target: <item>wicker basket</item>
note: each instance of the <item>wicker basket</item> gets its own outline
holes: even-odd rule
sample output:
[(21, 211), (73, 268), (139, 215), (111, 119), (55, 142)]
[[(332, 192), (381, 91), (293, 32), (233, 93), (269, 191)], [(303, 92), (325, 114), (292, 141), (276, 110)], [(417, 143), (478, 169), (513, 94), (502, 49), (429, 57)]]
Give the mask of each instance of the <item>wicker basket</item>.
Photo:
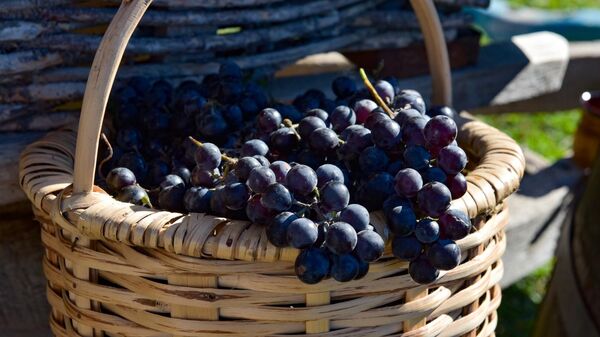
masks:
[[(147, 209), (117, 201), (93, 185), (99, 135), (108, 96), (120, 61), (131, 35), (151, 0), (130, 0), (124, 2), (110, 25), (98, 51), (88, 81), (78, 131), (64, 130), (52, 133), (27, 148), (20, 161), (20, 183), (34, 205), (34, 210), (42, 225), (42, 240), (46, 250), (43, 265), (48, 282), (47, 295), (52, 308), (50, 324), (55, 336), (237, 336), (301, 336), (307, 334), (322, 336), (493, 336), (501, 294), (498, 283), (502, 275), (501, 256), (505, 248), (504, 228), (509, 217), (503, 200), (516, 190), (524, 170), (524, 158), (518, 145), (507, 136), (483, 123), (463, 118), (460, 122), (459, 143), (469, 154), (472, 165), (467, 176), (468, 190), (465, 196), (453, 202), (453, 206), (468, 212), (477, 230), (459, 242), (465, 258), (457, 268), (445, 273), (433, 284), (422, 286), (413, 282), (407, 272), (407, 263), (396, 260), (389, 254), (373, 265), (365, 278), (347, 283), (326, 280), (317, 285), (305, 285), (294, 277), (293, 264), (297, 251), (293, 249), (279, 249), (269, 244), (262, 226), (200, 214), (180, 214)], [(448, 61), (440, 25), (432, 3), (428, 0), (412, 0), (425, 36), (431, 66), (436, 102), (449, 103), (451, 95)], [(382, 212), (373, 212), (371, 221), (380, 234), (387, 236)]]

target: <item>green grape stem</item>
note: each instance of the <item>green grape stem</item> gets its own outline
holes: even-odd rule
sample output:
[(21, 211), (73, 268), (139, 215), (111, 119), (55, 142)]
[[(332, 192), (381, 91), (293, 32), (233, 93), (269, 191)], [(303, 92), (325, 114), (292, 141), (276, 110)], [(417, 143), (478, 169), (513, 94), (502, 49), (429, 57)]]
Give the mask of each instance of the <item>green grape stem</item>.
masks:
[(379, 95), (376, 90), (371, 83), (366, 74), (363, 68), (359, 68), (359, 73), (362, 79), (364, 84), (376, 101), (378, 105), (380, 105), (389, 116), (393, 119), (394, 117), (394, 113)]
[[(230, 157), (224, 154), (221, 154), (221, 159), (226, 162), (234, 164), (237, 163), (237, 159)], [(195, 139), (191, 136), (188, 137), (196, 146), (201, 147), (204, 145), (203, 143)]]

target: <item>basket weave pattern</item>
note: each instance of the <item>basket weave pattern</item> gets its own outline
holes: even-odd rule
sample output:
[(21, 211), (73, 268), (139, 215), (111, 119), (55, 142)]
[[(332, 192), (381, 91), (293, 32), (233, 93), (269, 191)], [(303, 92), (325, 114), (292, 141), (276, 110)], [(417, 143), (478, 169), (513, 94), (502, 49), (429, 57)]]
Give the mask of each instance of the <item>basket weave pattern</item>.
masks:
[[(48, 282), (48, 299), (52, 307), (51, 327), (56, 336), (77, 336), (75, 327), (79, 324), (117, 336), (264, 336), (319, 332), (321, 336), (395, 336), (404, 331), (403, 336), (458, 336), (468, 333), (478, 336), (493, 336), (500, 297), (498, 283), (502, 275), (501, 256), (505, 248), (504, 228), (509, 215), (501, 201), (516, 189), (524, 168), (524, 160), (518, 146), (504, 134), (480, 122), (470, 121), (461, 126), (458, 143), (470, 153), (470, 161), (477, 164), (467, 176), (468, 193), (452, 205), (467, 211), (474, 220), (475, 232), (458, 242), (465, 258), (459, 267), (444, 274), (436, 283), (426, 287), (415, 284), (407, 273), (407, 263), (390, 258), (389, 249), (383, 259), (372, 265), (369, 273), (364, 279), (347, 283), (328, 280), (316, 285), (304, 285), (293, 274), (293, 261), (297, 253), (295, 249), (279, 249), (269, 244), (262, 226), (199, 214), (186, 215), (148, 209), (119, 202), (99, 190), (83, 195), (70, 195), (76, 134), (70, 130), (56, 132), (33, 144), (24, 152), (21, 161), (21, 183), (33, 203), (36, 215), (43, 225), (42, 238), (46, 251), (44, 269)], [(74, 261), (90, 269), (90, 277), (84, 280), (74, 275), (71, 267)], [(377, 230), (385, 235), (383, 217), (378, 211), (372, 217)], [(82, 308), (74, 302), (77, 297), (91, 300), (91, 308)], [(74, 245), (75, 240), (92, 239), (90, 247)], [(322, 303), (311, 303), (311, 295), (329, 299)]]

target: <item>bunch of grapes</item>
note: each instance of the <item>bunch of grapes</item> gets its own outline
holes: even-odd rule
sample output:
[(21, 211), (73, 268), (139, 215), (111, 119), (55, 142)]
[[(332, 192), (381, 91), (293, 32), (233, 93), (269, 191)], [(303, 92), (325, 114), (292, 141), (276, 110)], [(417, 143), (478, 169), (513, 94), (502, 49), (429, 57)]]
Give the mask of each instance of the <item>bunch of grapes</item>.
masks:
[[(462, 173), (467, 163), (467, 156), (456, 143), (457, 127), (453, 120), (454, 111), (447, 107), (434, 107), (427, 110), (423, 98), (414, 90), (399, 90), (397, 81), (392, 78), (377, 81), (373, 89), (381, 106), (369, 99), (369, 91), (357, 89), (356, 83), (348, 77), (339, 77), (331, 84), (336, 99), (328, 99), (322, 91), (312, 89), (297, 97), (291, 105), (269, 104), (260, 89), (251, 83), (240, 85), (242, 76), (235, 63), (222, 64), (218, 75), (205, 77), (199, 87), (186, 82), (180, 85), (172, 99), (166, 84), (160, 81), (142, 90), (148, 90), (144, 104), (163, 108), (162, 114), (170, 115), (168, 131), (160, 132), (154, 128), (160, 119), (143, 117), (143, 131), (133, 129), (134, 120), (124, 121), (123, 116), (137, 92), (133, 83), (119, 94), (120, 106), (115, 118), (117, 146), (104, 183), (121, 200), (171, 211), (206, 213), (265, 225), (268, 238), (273, 245), (301, 249), (295, 264), (296, 275), (302, 281), (311, 285), (329, 277), (341, 282), (362, 278), (367, 274), (370, 263), (383, 256), (385, 242), (370, 224), (369, 211), (384, 210), (392, 237), (393, 254), (400, 259), (410, 261), (409, 274), (418, 283), (434, 282), (440, 271), (452, 269), (461, 262), (460, 250), (455, 241), (467, 235), (471, 229), (470, 219), (463, 213), (450, 208), (450, 202), (466, 193), (466, 180)], [(232, 119), (239, 108), (241, 118)], [(137, 185), (138, 179), (148, 190)], [(139, 111), (140, 102), (133, 105)]]

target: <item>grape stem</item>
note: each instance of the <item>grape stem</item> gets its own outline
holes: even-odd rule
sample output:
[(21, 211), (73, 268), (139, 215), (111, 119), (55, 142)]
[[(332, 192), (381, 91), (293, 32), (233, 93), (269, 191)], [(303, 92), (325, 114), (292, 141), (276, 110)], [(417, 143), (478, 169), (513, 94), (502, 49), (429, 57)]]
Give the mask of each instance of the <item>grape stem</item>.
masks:
[[(237, 163), (237, 159), (230, 157), (224, 154), (221, 154), (221, 159), (226, 162), (234, 164)], [(204, 145), (203, 143), (195, 139), (191, 136), (188, 137), (196, 146), (201, 147)]]
[(359, 68), (359, 73), (362, 79), (364, 84), (374, 98), (377, 102), (390, 117), (390, 118), (394, 118), (394, 113), (379, 95), (376, 90), (371, 83), (366, 74), (363, 68)]
[(103, 167), (107, 162), (111, 160), (114, 154), (113, 148), (112, 147), (105, 134), (101, 132), (101, 138), (106, 145), (108, 150), (108, 154), (99, 164), (98, 168), (100, 177), (104, 180), (106, 180), (106, 177), (103, 172)]
[(291, 120), (286, 118), (286, 119), (283, 120), (282, 124), (292, 130), (296, 136), (298, 140), (301, 140), (301, 136), (300, 135), (296, 130), (297, 126), (296, 124), (295, 126)]

